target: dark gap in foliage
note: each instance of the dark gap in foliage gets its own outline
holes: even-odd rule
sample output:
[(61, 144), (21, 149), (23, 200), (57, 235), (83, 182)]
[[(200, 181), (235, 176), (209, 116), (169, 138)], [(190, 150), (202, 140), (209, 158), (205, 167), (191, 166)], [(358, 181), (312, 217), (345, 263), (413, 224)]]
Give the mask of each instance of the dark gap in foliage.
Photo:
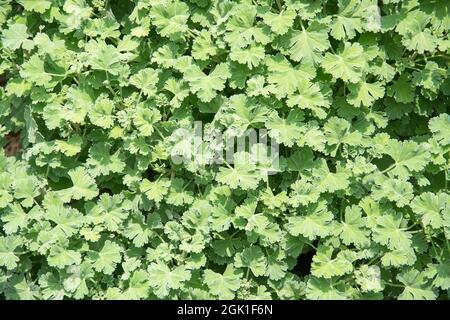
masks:
[(293, 269), (292, 272), (297, 275), (303, 277), (309, 275), (311, 270), (311, 266), (312, 260), (316, 253), (316, 250), (312, 249), (309, 250), (305, 252), (304, 252), (297, 257), (297, 263)]
[(7, 83), (8, 77), (6, 74), (0, 74), (0, 87), (5, 87)]
[(110, 195), (111, 196), (115, 195), (114, 194), (114, 192), (109, 188), (105, 187), (100, 189), (100, 194), (106, 193)]
[(41, 257), (30, 256), (29, 258), (31, 262), (30, 276), (30, 280), (35, 281), (37, 282), (39, 277), (39, 272), (41, 269), (42, 268), (44, 259)]
[(145, 172), (145, 176), (146, 176), (148, 180), (153, 181), (154, 181), (158, 178), (160, 174), (157, 172), (153, 170), (149, 167)]
[(122, 21), (122, 20), (125, 16), (129, 16), (136, 6), (132, 5), (134, 4), (127, 1), (113, 1), (108, 3), (112, 12), (115, 17), (118, 21)]
[(9, 133), (5, 136), (6, 141), (6, 145), (4, 147), (6, 157), (7, 156), (14, 156), (19, 153), (22, 149), (21, 143), (20, 140), (21, 136), (20, 135), (20, 131), (16, 133), (13, 132)]
[(17, 1), (13, 0), (11, 4), (13, 13), (22, 13), (24, 11), (24, 7), (19, 3)]

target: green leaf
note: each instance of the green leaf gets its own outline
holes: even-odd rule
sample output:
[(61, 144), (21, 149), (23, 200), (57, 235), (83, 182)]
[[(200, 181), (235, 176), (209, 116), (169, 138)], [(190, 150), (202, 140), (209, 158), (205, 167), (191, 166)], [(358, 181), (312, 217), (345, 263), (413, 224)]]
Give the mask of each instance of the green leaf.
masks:
[(250, 156), (247, 152), (238, 152), (234, 154), (234, 167), (220, 167), (219, 171), (216, 176), (216, 180), (219, 182), (227, 185), (234, 189), (239, 187), (245, 190), (250, 189), (256, 188), (263, 177), (258, 173), (256, 165), (251, 161)]
[(162, 200), (164, 195), (167, 194), (170, 185), (170, 181), (166, 179), (163, 179), (152, 182), (146, 179), (144, 179), (140, 185), (140, 188), (141, 192), (145, 193), (146, 197), (151, 200), (156, 201), (154, 202), (158, 203)]
[(326, 72), (330, 74), (335, 78), (341, 78), (344, 82), (357, 83), (361, 81), (364, 73), (368, 67), (364, 54), (363, 47), (357, 43), (350, 44), (346, 42), (343, 50), (338, 54), (334, 54), (326, 53), (326, 54), (322, 62), (322, 66)]
[(300, 30), (302, 31), (294, 30), (289, 33), (288, 46), (289, 47), (288, 51), (291, 59), (295, 61), (301, 61), (305, 63), (320, 63), (322, 60), (322, 53), (329, 48), (330, 44), (328, 40), (328, 34), (326, 28), (321, 26), (317, 27), (310, 27), (306, 29)]
[(375, 265), (370, 266), (366, 265), (362, 265), (356, 272), (356, 281), (360, 287), (363, 292), (379, 292), (383, 290), (384, 286), (381, 280), (381, 272), (379, 267)]
[(266, 123), (266, 127), (270, 130), (269, 135), (276, 140), (277, 143), (284, 144), (289, 147), (292, 147), (301, 137), (304, 132), (303, 128), (300, 125), (304, 115), (296, 110), (292, 110), (289, 114), (287, 118), (281, 118), (276, 112), (269, 115)]
[(450, 1), (351, 0), (257, 0), (253, 1), (165, 0), (0, 0), (0, 175), (0, 299), (133, 300), (283, 299), (288, 300), (328, 299), (376, 300), (449, 298), (450, 281), (449, 259), (450, 219), (449, 193), (450, 105)]
[(212, 294), (216, 296), (220, 299), (234, 299), (236, 292), (241, 286), (241, 282), (242, 274), (237, 270), (230, 263), (223, 274), (217, 273), (209, 269), (205, 270), (204, 274), (204, 278), (205, 282), (209, 289)]
[(70, 157), (71, 157), (80, 153), (82, 146), (83, 141), (80, 135), (75, 135), (71, 137), (66, 141), (64, 140), (56, 140), (55, 143), (55, 149), (60, 152)]
[(357, 246), (364, 247), (370, 243), (369, 234), (368, 230), (365, 229), (366, 223), (366, 219), (362, 217), (361, 209), (355, 206), (350, 207), (345, 207), (345, 220), (341, 222), (341, 226), (339, 230), (339, 234), (344, 244), (348, 245), (353, 244)]
[[(120, 173), (124, 170), (125, 166), (124, 160), (122, 155), (120, 153), (120, 149), (113, 154), (110, 153), (110, 145), (103, 143), (97, 143), (92, 146), (89, 150), (89, 156), (86, 162), (89, 172), (92, 177), (96, 177), (100, 175), (107, 175), (111, 173)], [(86, 188), (90, 189), (90, 193), (87, 194), (88, 199), (94, 197), (99, 193), (95, 193), (93, 189), (88, 185), (88, 178), (81, 183), (86, 184)]]
[(136, 127), (140, 133), (144, 136), (151, 136), (154, 131), (154, 124), (161, 120), (161, 116), (160, 112), (156, 109), (152, 108), (147, 108), (140, 106), (134, 115), (133, 122)]
[(349, 84), (350, 95), (348, 96), (347, 101), (352, 105), (356, 107), (360, 107), (362, 105), (368, 107), (372, 105), (374, 101), (383, 97), (384, 95), (384, 89), (380, 83), (374, 83), (360, 82), (356, 84)]
[(430, 192), (426, 192), (414, 198), (410, 205), (412, 210), (421, 217), (422, 222), (424, 226), (430, 226), (436, 229), (440, 229), (443, 225), (443, 221), (442, 217), (444, 214), (446, 206), (449, 202), (449, 198), (447, 194), (444, 193), (440, 194), (434, 194)]
[(339, 190), (343, 190), (347, 188), (349, 184), (349, 176), (344, 172), (340, 172), (334, 173), (330, 172), (329, 168), (325, 161), (319, 161), (319, 164), (313, 170), (314, 181), (313, 182), (319, 192), (328, 192), (333, 193)]
[(292, 26), (296, 15), (295, 11), (291, 10), (280, 11), (278, 14), (272, 12), (268, 12), (263, 15), (264, 22), (269, 25), (271, 29), (274, 33), (282, 35), (286, 33)]
[(237, 47), (241, 48), (249, 45), (253, 43), (267, 44), (270, 40), (270, 36), (269, 27), (256, 24), (257, 10), (256, 6), (243, 3), (235, 6), (230, 13), (230, 17), (226, 25), (227, 32), (224, 37), (225, 41), (227, 41), (231, 47)]
[(226, 80), (231, 77), (228, 65), (224, 63), (221, 63), (216, 66), (213, 71), (206, 75), (197, 65), (193, 65), (185, 71), (185, 78), (188, 82), (190, 86), (191, 91), (197, 94), (201, 101), (206, 102), (210, 102), (216, 95), (218, 90), (223, 90)]
[(364, 9), (368, 10), (371, 5), (369, 1), (348, 1), (338, 1), (339, 12), (333, 20), (331, 27), (331, 35), (336, 39), (340, 40), (347, 39), (351, 39), (355, 37), (357, 32), (363, 32), (363, 24), (362, 18), (364, 13)]
[(302, 109), (308, 109), (312, 110), (317, 117), (322, 119), (326, 117), (327, 110), (330, 106), (330, 92), (324, 88), (317, 85), (308, 81), (299, 81), (297, 89), (295, 93), (291, 95), (287, 100), (287, 106), (292, 107), (297, 106)]
[(19, 257), (15, 253), (16, 248), (22, 245), (22, 241), (19, 237), (9, 236), (7, 237), (0, 237), (0, 266), (5, 266), (7, 270), (14, 270), (17, 266), (17, 262), (19, 262)]
[(121, 254), (122, 250), (121, 246), (115, 242), (108, 240), (106, 240), (99, 246), (97, 250), (90, 250), (88, 253), (88, 257), (92, 264), (92, 266), (96, 271), (101, 272), (105, 274), (112, 274), (116, 268), (117, 264), (121, 262), (122, 258)]
[(265, 56), (265, 52), (263, 46), (258, 46), (252, 45), (246, 48), (233, 48), (230, 55), (231, 60), (239, 62), (241, 64), (247, 65), (248, 69), (252, 69), (257, 66), (261, 63)]
[(101, 97), (95, 101), (95, 103), (92, 108), (88, 114), (91, 123), (97, 126), (105, 129), (109, 128), (113, 125), (114, 121), (113, 115), (114, 105), (113, 101), (107, 98)]
[(153, 96), (156, 92), (156, 85), (158, 82), (158, 76), (159, 72), (154, 69), (150, 68), (145, 68), (147, 69), (142, 69), (137, 73), (133, 75), (130, 79), (130, 83), (136, 87), (141, 90), (142, 94), (149, 96)]
[(267, 266), (267, 260), (265, 256), (260, 247), (256, 246), (252, 246), (245, 249), (240, 253), (235, 256), (235, 266), (239, 268), (249, 268), (255, 276), (261, 276), (265, 274)]
[(25, 212), (20, 204), (10, 204), (8, 207), (9, 211), (1, 215), (1, 219), (3, 222), (3, 229), (7, 235), (17, 233), (18, 230), (27, 227), (29, 220), (29, 215)]
[(402, 215), (397, 213), (395, 214), (390, 214), (381, 216), (376, 219), (377, 224), (374, 229), (373, 240), (383, 245), (388, 246), (391, 250), (400, 249), (405, 249), (411, 247), (411, 239), (412, 235), (403, 228), (401, 226), (402, 220)]
[(13, 275), (9, 280), (6, 285), (5, 291), (5, 297), (10, 300), (35, 300), (39, 296), (39, 292), (32, 285), (31, 280), (30, 282), (22, 275)]
[(43, 13), (50, 8), (52, 4), (52, 0), (18, 0), (19, 3), (28, 11), (34, 11), (42, 14)]
[(343, 257), (339, 256), (333, 259), (332, 256), (334, 250), (332, 248), (324, 246), (320, 246), (317, 251), (316, 255), (313, 257), (313, 261), (311, 265), (311, 274), (316, 277), (330, 278), (344, 275), (353, 271), (352, 263)]
[(287, 231), (294, 236), (301, 235), (313, 241), (317, 237), (325, 237), (331, 234), (332, 228), (333, 214), (326, 210), (323, 203), (318, 205), (311, 205), (306, 215), (296, 216), (290, 217), (286, 226)]
[(195, 59), (200, 60), (207, 60), (210, 56), (214, 56), (217, 52), (217, 48), (213, 41), (211, 32), (205, 31), (207, 30), (202, 30), (199, 34), (195, 39), (192, 46), (192, 55)]
[(25, 79), (29, 81), (34, 83), (39, 86), (43, 86), (49, 83), (52, 79), (51, 75), (45, 71), (44, 66), (44, 61), (36, 55), (33, 55), (29, 60), (22, 65), (22, 69), (19, 74)]
[(139, 270), (134, 272), (129, 281), (128, 287), (123, 294), (125, 299), (134, 300), (143, 299), (147, 298), (150, 290), (150, 285), (148, 281), (148, 273), (143, 270)]
[(337, 285), (333, 284), (332, 280), (329, 280), (321, 278), (311, 277), (308, 282), (306, 289), (306, 298), (313, 300), (346, 300), (348, 299), (344, 291)]
[(86, 206), (89, 213), (86, 217), (86, 219), (95, 225), (103, 225), (108, 230), (113, 232), (117, 230), (123, 226), (123, 221), (127, 218), (128, 214), (125, 204), (121, 195), (115, 195), (111, 196), (103, 192), (99, 197), (98, 201), (92, 208), (88, 209), (88, 205)]
[(62, 237), (69, 237), (75, 234), (80, 228), (84, 222), (84, 216), (76, 209), (64, 206), (61, 203), (56, 205), (50, 205), (46, 213), (46, 219), (52, 221), (55, 225), (52, 230), (52, 232), (55, 236)]
[(284, 97), (293, 93), (299, 86), (301, 83), (307, 84), (310, 82), (304, 81), (297, 81), (302, 78), (310, 80), (316, 76), (314, 67), (309, 64), (301, 63), (296, 66), (292, 66), (290, 62), (285, 57), (278, 53), (277, 55), (266, 57), (266, 64), (269, 72), (267, 78), (268, 82), (275, 85), (276, 91), (275, 93), (277, 97)]
[(155, 229), (162, 229), (161, 219), (158, 214), (155, 213), (150, 215), (145, 218), (142, 214), (136, 214), (130, 217), (130, 218), (126, 224), (123, 234), (124, 236), (133, 241), (133, 242), (137, 247), (141, 247), (148, 243), (155, 235), (156, 233)]
[(404, 103), (409, 103), (414, 101), (415, 93), (415, 88), (412, 83), (410, 79), (410, 74), (404, 73), (388, 88), (387, 92), (389, 95), (394, 97), (397, 102)]
[(95, 70), (100, 70), (113, 75), (118, 75), (121, 69), (121, 61), (122, 57), (121, 54), (117, 48), (111, 45), (108, 45), (104, 43), (93, 43), (91, 48), (89, 48), (90, 53), (88, 56), (88, 60), (91, 66)]
[(156, 26), (159, 34), (164, 37), (170, 37), (176, 39), (188, 30), (187, 23), (189, 16), (188, 6), (183, 2), (177, 1), (162, 3), (154, 5), (150, 11), (150, 18), (152, 19), (152, 23)]
[(191, 275), (190, 271), (184, 266), (180, 266), (170, 269), (167, 265), (160, 263), (152, 263), (148, 268), (148, 270), (150, 285), (153, 289), (156, 296), (160, 298), (168, 297), (170, 290), (175, 290), (180, 288), (184, 283), (190, 279)]
[(413, 188), (412, 184), (406, 181), (398, 179), (392, 179), (390, 178), (385, 180), (372, 190), (372, 195), (375, 200), (379, 200), (383, 198), (386, 198), (396, 203), (397, 207), (403, 207), (409, 204), (413, 197)]
[(29, 36), (27, 29), (27, 25), (19, 23), (14, 23), (7, 29), (2, 32), (2, 37), (1, 39), (3, 46), (13, 51), (19, 49), (27, 40)]
[(434, 279), (433, 282), (434, 285), (439, 287), (447, 291), (450, 287), (450, 267), (448, 255), (444, 257), (436, 267), (436, 274)]
[(429, 154), (422, 145), (420, 145), (413, 141), (406, 141), (390, 140), (385, 148), (385, 153), (392, 157), (395, 162), (395, 168), (400, 169), (404, 167), (414, 172), (420, 171), (424, 168), (428, 161)]
[(430, 130), (434, 135), (439, 142), (444, 146), (450, 144), (450, 115), (449, 115), (445, 113), (437, 117), (432, 118), (429, 122), (429, 126)]
[(57, 246), (51, 247), (50, 253), (47, 259), (49, 265), (54, 267), (61, 268), (74, 264), (80, 264), (81, 260), (81, 254), (74, 250), (69, 250), (65, 248)]
[(58, 191), (61, 197), (67, 202), (71, 199), (79, 200), (80, 199), (84, 199), (89, 200), (94, 198), (98, 195), (99, 191), (96, 185), (95, 181), (87, 172), (83, 167), (76, 167), (78, 168), (69, 171), (68, 174), (72, 180), (73, 186), (67, 189), (62, 190)]
[(397, 278), (405, 287), (403, 291), (399, 296), (400, 300), (436, 300), (436, 295), (429, 283), (420, 272), (414, 269), (410, 269), (398, 275)]
[(423, 11), (416, 10), (409, 13), (404, 20), (400, 22), (396, 29), (403, 36), (402, 43), (410, 50), (417, 51), (420, 55), (427, 51), (433, 51), (436, 47), (437, 43), (436, 38), (427, 27), (429, 21), (429, 17)]

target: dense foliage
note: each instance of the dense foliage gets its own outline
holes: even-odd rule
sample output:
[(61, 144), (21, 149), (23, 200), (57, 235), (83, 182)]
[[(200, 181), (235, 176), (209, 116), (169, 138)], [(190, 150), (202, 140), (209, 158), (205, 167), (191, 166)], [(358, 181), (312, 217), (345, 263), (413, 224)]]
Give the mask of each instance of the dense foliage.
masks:
[[(15, 0), (0, 0), (1, 47), (0, 130), (5, 151), (19, 134), (21, 149), (0, 154), (0, 294), (7, 299), (396, 299), (448, 299), (450, 286), (450, 196), (448, 191), (450, 138), (450, 39), (450, 0), (300, 0)], [(266, 129), (279, 146), (279, 169), (271, 161), (249, 161), (253, 149), (237, 153), (235, 163), (210, 164), (196, 158), (190, 143), (195, 138), (178, 130), (192, 127), (195, 120), (204, 122), (205, 130), (218, 130), (232, 137), (242, 135), (247, 128)], [(206, 135), (199, 148), (207, 153), (222, 148)], [(192, 156), (192, 161), (177, 163), (171, 160), (175, 155)]]

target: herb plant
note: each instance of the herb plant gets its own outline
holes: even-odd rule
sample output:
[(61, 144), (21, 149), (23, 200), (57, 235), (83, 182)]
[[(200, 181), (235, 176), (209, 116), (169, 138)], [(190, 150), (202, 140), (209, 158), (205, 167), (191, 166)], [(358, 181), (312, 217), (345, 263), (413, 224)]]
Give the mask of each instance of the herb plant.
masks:
[[(450, 138), (450, 1), (440, 0), (239, 0), (0, 0), (0, 133), (4, 150), (0, 156), (0, 294), (3, 299), (449, 299), (450, 285), (450, 196), (448, 191)], [(278, 146), (265, 161), (251, 161), (252, 153), (268, 150), (262, 142), (234, 154), (234, 162), (204, 162), (196, 151), (223, 151), (208, 132), (222, 132), (229, 138), (241, 137), (248, 129), (267, 130), (267, 139)], [(189, 129), (201, 121), (205, 134), (193, 152), (196, 138)]]

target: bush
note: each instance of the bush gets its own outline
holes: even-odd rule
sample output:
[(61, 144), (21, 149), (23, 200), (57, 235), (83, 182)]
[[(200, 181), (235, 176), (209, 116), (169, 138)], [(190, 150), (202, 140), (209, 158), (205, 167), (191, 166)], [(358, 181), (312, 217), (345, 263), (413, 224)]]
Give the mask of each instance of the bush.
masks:
[(0, 294), (7, 299), (448, 299), (450, 286), (450, 197), (448, 191), (450, 136), (449, 96), (450, 92), (450, 2), (426, 0), (387, 1), (363, 0), (313, 1), (277, 0), (234, 1), (222, 0), (0, 0), (1, 48), (0, 129), (4, 151), (0, 157)]

